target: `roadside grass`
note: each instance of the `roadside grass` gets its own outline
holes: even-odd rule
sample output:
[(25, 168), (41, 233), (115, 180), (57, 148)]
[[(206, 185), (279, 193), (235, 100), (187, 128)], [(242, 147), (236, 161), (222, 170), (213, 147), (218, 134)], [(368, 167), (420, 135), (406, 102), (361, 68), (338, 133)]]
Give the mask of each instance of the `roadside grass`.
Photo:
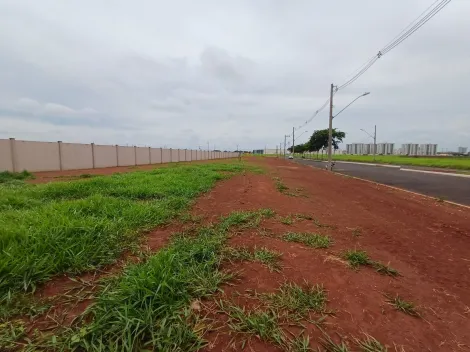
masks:
[(323, 336), (320, 341), (321, 346), (324, 348), (324, 352), (348, 352), (350, 351), (348, 347), (343, 340), (339, 343), (336, 343), (332, 338), (325, 333), (324, 332)]
[(221, 220), (219, 224), (200, 228), (195, 236), (180, 234), (173, 236), (169, 245), (150, 257), (146, 262), (131, 265), (118, 277), (108, 282), (95, 301), (81, 317), (76, 327), (64, 335), (64, 339), (60, 342), (60, 346), (66, 349), (81, 349), (89, 351), (102, 351), (104, 346), (110, 350), (128, 351), (145, 350), (180, 351), (195, 351), (205, 346), (204, 331), (200, 326), (207, 326), (196, 313), (189, 308), (194, 300), (209, 296), (219, 290), (219, 286), (232, 278), (232, 274), (221, 269), (221, 263), (225, 259), (224, 244), (231, 228), (236, 228), (236, 222), (231, 226), (226, 225), (233, 216), (229, 215)]
[(470, 157), (420, 157), (398, 156), (376, 156), (376, 160), (374, 162), (373, 156), (349, 155), (335, 155), (333, 160), (353, 161), (375, 163), (379, 163), (399, 165), (405, 165), (420, 166), (452, 169), (465, 170), (470, 170)]
[(68, 182), (52, 183), (36, 185), (9, 183), (0, 184), (0, 269), (0, 304), (6, 304), (18, 294), (34, 291), (37, 285), (60, 273), (74, 274), (95, 269), (114, 262), (124, 251), (133, 249), (139, 242), (139, 234), (169, 221), (185, 210), (196, 196), (211, 189), (215, 182), (245, 169), (242, 164), (228, 164), (215, 163), (197, 165), (161, 168), (150, 171), (140, 171)]
[(334, 229), (337, 227), (334, 225), (330, 225), (321, 223), (318, 219), (313, 219), (314, 224), (318, 227), (321, 228), (329, 228)]
[(293, 283), (286, 282), (281, 286), (277, 292), (273, 293), (261, 294), (260, 297), (263, 302), (276, 309), (281, 310), (286, 310), (292, 313), (304, 315), (310, 311), (321, 313), (325, 311), (327, 299), (327, 294), (322, 285), (315, 285), (305, 282), (303, 286)]
[(10, 351), (16, 350), (19, 346), (19, 341), (25, 337), (26, 337), (26, 329), (23, 322), (20, 320), (14, 320), (16, 321), (0, 323), (0, 348), (7, 350), (5, 351), (12, 350)]
[(268, 267), (271, 271), (275, 271), (279, 272), (281, 269), (280, 262), (282, 255), (282, 253), (263, 247), (259, 248), (255, 247), (252, 251), (246, 247), (224, 247), (224, 257), (230, 260), (237, 261), (251, 261), (258, 262)]
[(414, 303), (406, 301), (406, 300), (397, 295), (394, 297), (387, 295), (385, 295), (387, 303), (391, 305), (397, 310), (414, 317), (418, 317), (420, 316), (414, 304)]
[(17, 180), (22, 181), (29, 179), (34, 179), (34, 175), (29, 172), (25, 170), (26, 171), (18, 172), (14, 172), (6, 171), (0, 172), (0, 184), (9, 182)]
[(311, 233), (302, 233), (288, 232), (282, 236), (282, 239), (287, 242), (294, 242), (303, 244), (309, 247), (316, 248), (327, 248), (331, 245), (332, 241), (329, 236)]
[(391, 267), (380, 262), (371, 260), (366, 252), (361, 250), (349, 250), (344, 252), (342, 256), (349, 264), (353, 269), (357, 270), (361, 266), (369, 266), (374, 268), (379, 274), (386, 275), (394, 277), (401, 275), (397, 270)]
[(295, 197), (305, 197), (307, 196), (303, 193), (303, 189), (297, 188), (292, 191), (290, 188), (285, 185), (280, 177), (273, 177), (274, 182), (275, 180), (276, 189), (281, 193), (288, 196)]

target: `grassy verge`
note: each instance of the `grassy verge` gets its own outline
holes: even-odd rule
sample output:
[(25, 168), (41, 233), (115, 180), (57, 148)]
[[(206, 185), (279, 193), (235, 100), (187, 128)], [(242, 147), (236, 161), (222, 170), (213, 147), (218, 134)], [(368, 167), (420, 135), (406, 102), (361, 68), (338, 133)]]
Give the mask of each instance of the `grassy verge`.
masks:
[(139, 233), (153, 228), (168, 221), (188, 207), (192, 200), (201, 193), (209, 190), (217, 180), (222, 179), (235, 172), (241, 172), (244, 168), (242, 164), (227, 164), (215, 163), (208, 164), (162, 168), (150, 171), (140, 171), (103, 177), (96, 177), (79, 181), (32, 185), (14, 183), (4, 183), (0, 185), (0, 283), (0, 303), (10, 299), (17, 293), (34, 291), (37, 285), (60, 273), (77, 273), (89, 270), (114, 262), (117, 257), (137, 243)]
[[(470, 170), (470, 157), (415, 157), (392, 155), (377, 155), (375, 162), (372, 155), (334, 155), (334, 160), (373, 163), (379, 163), (397, 165), (404, 165), (417, 166), (441, 168), (464, 170)], [(316, 155), (312, 155), (312, 159), (317, 159)], [(323, 160), (320, 157), (319, 160)]]
[(0, 172), (0, 184), (5, 183), (17, 181), (21, 181), (29, 179), (33, 179), (34, 177), (32, 174), (25, 170), (26, 171), (20, 172), (12, 172), (8, 171)]

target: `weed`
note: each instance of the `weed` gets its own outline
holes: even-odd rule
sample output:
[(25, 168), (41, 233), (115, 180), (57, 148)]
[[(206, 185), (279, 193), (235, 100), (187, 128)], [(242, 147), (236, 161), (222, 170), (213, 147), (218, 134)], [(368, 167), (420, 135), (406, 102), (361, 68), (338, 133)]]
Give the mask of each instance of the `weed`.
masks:
[(294, 221), (293, 220), (291, 216), (289, 215), (285, 217), (280, 217), (280, 222), (283, 224), (288, 225), (292, 225)]
[(286, 342), (286, 337), (279, 324), (278, 314), (272, 310), (266, 310), (266, 311), (258, 309), (253, 311), (247, 311), (244, 307), (240, 307), (233, 305), (225, 306), (221, 304), (222, 309), (229, 315), (229, 327), (235, 332), (252, 336), (257, 336), (262, 340), (276, 344), (278, 346), (283, 346)]
[(440, 196), (436, 198), (436, 201), (440, 203), (443, 203), (445, 201), (445, 197), (441, 196)]
[(408, 302), (399, 296), (397, 295), (393, 297), (386, 295), (387, 301), (390, 304), (395, 307), (395, 309), (411, 316), (418, 317), (419, 317), (419, 314), (413, 302)]
[(329, 236), (317, 234), (309, 233), (302, 233), (288, 232), (287, 234), (283, 235), (282, 239), (288, 242), (292, 242), (301, 243), (310, 247), (317, 248), (328, 248), (332, 242)]
[(230, 260), (253, 261), (261, 263), (265, 265), (272, 271), (280, 271), (281, 267), (280, 267), (279, 263), (282, 253), (276, 251), (270, 250), (264, 247), (259, 249), (255, 247), (253, 251), (251, 251), (245, 247), (232, 248), (234, 247), (226, 247), (224, 250), (224, 256)]
[(390, 276), (395, 277), (400, 275), (400, 273), (395, 269), (394, 269), (388, 265), (375, 261), (374, 260), (371, 264), (376, 270), (378, 272), (381, 274)]
[(295, 338), (289, 340), (289, 347), (288, 351), (291, 352), (313, 352), (313, 350), (310, 346), (310, 338), (307, 334), (307, 336), (300, 335), (300, 336), (293, 337)]
[(355, 339), (356, 344), (357, 344), (360, 349), (361, 352), (386, 352), (389, 350), (381, 344), (381, 343), (371, 336), (366, 334), (365, 333), (365, 338), (361, 340), (357, 339)]
[(321, 228), (331, 228), (333, 229), (337, 227), (333, 225), (329, 225), (321, 223), (318, 219), (313, 219), (314, 224), (318, 227)]
[(324, 333), (324, 335), (320, 342), (320, 343), (325, 350), (325, 352), (349, 352), (349, 349), (347, 345), (346, 345), (344, 341), (342, 341), (339, 343), (335, 343), (331, 338), (331, 337)]
[(304, 314), (310, 311), (313, 311), (319, 313), (324, 311), (326, 306), (327, 298), (326, 292), (321, 285), (312, 285), (306, 282), (303, 287), (293, 283), (284, 283), (276, 293), (265, 294), (261, 296), (262, 300), (266, 301), (273, 307), (277, 309), (286, 310), (292, 313)]
[(345, 260), (347, 260), (352, 268), (356, 269), (360, 266), (366, 266), (371, 264), (371, 260), (370, 259), (365, 251), (357, 250), (350, 250), (346, 252), (345, 252), (343, 256)]
[(308, 220), (314, 220), (314, 219), (311, 215), (305, 214), (295, 214), (295, 216), (297, 219)]
[(7, 350), (14, 350), (19, 346), (19, 342), (26, 336), (26, 330), (21, 320), (20, 320), (10, 322), (0, 323), (0, 347), (4, 348)]
[(240, 229), (250, 228), (254, 228), (258, 226), (263, 218), (268, 218), (274, 216), (274, 212), (270, 209), (262, 209), (255, 211), (238, 211), (232, 212), (229, 216), (222, 218), (221, 226), (228, 228), (234, 226)]
[(34, 175), (29, 172), (25, 170), (21, 172), (14, 172), (6, 171), (0, 172), (0, 184), (5, 183), (7, 183), (16, 180), (20, 180), (33, 179)]
[(80, 177), (79, 178), (85, 179), (100, 176), (98, 175), (86, 174), (82, 174), (78, 176)]

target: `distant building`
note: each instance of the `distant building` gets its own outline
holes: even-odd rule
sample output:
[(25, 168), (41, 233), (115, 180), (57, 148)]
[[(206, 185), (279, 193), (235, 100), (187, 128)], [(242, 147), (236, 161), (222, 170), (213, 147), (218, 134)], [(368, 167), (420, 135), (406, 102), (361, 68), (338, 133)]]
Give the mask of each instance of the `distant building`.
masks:
[(419, 146), (418, 155), (431, 156), (436, 155), (437, 153), (437, 144), (420, 144)]
[(417, 144), (407, 143), (409, 144), (402, 144), (402, 151), (403, 155), (418, 155), (419, 145)]
[(377, 153), (375, 154), (384, 155), (392, 155), (394, 151), (394, 143), (381, 143), (377, 144)]
[[(365, 145), (361, 143), (353, 143), (351, 144), (347, 144), (346, 147), (346, 153), (352, 155), (362, 155), (364, 154), (364, 150), (369, 149), (363, 146)], [(367, 146), (368, 148), (368, 145)]]
[(253, 150), (253, 154), (264, 154), (264, 150), (262, 149), (258, 150)]
[(468, 148), (466, 147), (458, 147), (458, 153), (461, 154), (466, 154), (468, 150)]

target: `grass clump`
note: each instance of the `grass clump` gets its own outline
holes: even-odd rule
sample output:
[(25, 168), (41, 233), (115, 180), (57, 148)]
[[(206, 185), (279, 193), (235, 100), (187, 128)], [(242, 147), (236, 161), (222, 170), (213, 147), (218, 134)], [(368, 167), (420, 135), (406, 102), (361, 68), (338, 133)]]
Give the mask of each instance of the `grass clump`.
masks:
[(386, 295), (387, 301), (390, 305), (391, 305), (397, 310), (414, 317), (418, 317), (420, 316), (414, 304), (414, 303), (406, 301), (404, 299), (397, 295), (393, 297)]
[(361, 340), (359, 339), (355, 339), (355, 341), (361, 352), (387, 352), (388, 348), (384, 346), (377, 340), (371, 336), (366, 334), (365, 333), (365, 338)]
[(26, 330), (21, 319), (16, 321), (0, 323), (0, 348), (4, 348), (6, 350), (13, 350), (17, 349), (20, 345), (21, 340), (26, 337)]
[(279, 263), (282, 253), (269, 249), (265, 247), (259, 248), (255, 247), (252, 252), (246, 247), (240, 247), (236, 248), (230, 247), (226, 247), (224, 251), (224, 256), (230, 260), (247, 261), (252, 261), (261, 263), (266, 266), (272, 271), (280, 271), (281, 267)]
[(356, 269), (360, 266), (366, 266), (371, 264), (372, 262), (369, 257), (367, 253), (365, 251), (357, 250), (350, 250), (346, 252), (345, 252), (343, 256), (345, 260), (347, 260), (351, 267), (355, 269)]
[(237, 211), (233, 212), (226, 217), (222, 217), (221, 226), (228, 228), (234, 226), (239, 229), (252, 228), (258, 227), (260, 223), (263, 218), (268, 218), (273, 217), (275, 213), (270, 209), (263, 209), (255, 211)]
[(29, 179), (34, 179), (34, 175), (29, 172), (25, 170), (21, 172), (14, 172), (6, 171), (0, 172), (0, 184), (5, 183), (6, 183), (17, 180), (21, 181)]
[(320, 342), (321, 346), (326, 350), (323, 351), (328, 352), (348, 352), (350, 351), (348, 347), (345, 343), (346, 342), (342, 341), (339, 343), (334, 342), (331, 337), (324, 333), (324, 335)]
[(306, 282), (303, 287), (295, 283), (284, 283), (276, 293), (265, 294), (261, 296), (264, 301), (268, 303), (274, 308), (282, 310), (286, 310), (292, 313), (300, 314), (304, 314), (310, 311), (320, 313), (325, 310), (327, 299), (327, 293), (321, 285), (313, 285)]
[(280, 217), (279, 220), (282, 224), (288, 225), (292, 225), (294, 221), (292, 217), (289, 215), (285, 217)]
[(379, 274), (386, 275), (394, 277), (400, 275), (399, 272), (391, 267), (380, 262), (371, 260), (366, 252), (361, 250), (349, 250), (344, 253), (343, 256), (344, 259), (347, 260), (352, 268), (357, 269), (361, 266), (370, 266), (374, 268)]
[(184, 211), (195, 197), (211, 188), (217, 180), (225, 178), (227, 172), (234, 173), (243, 171), (243, 167), (237, 164), (213, 164), (184, 166), (137, 172), (66, 182), (61, 182), (37, 185), (26, 184), (19, 186), (6, 183), (0, 185), (0, 276), (0, 304), (7, 304), (17, 293), (34, 291), (37, 285), (60, 273), (77, 273), (94, 269), (114, 262), (124, 251), (132, 248), (138, 241), (138, 234), (165, 223)]
[[(259, 337), (260, 339), (274, 344), (278, 346), (285, 346), (287, 341), (285, 334), (281, 328), (278, 315), (274, 310), (263, 310), (259, 309), (252, 311), (247, 311), (244, 307), (240, 307), (233, 305), (226, 306), (222, 303), (220, 303), (222, 309), (229, 317), (229, 327), (235, 332), (241, 334), (248, 335), (248, 338), (255, 336)], [(241, 344), (243, 349), (246, 340)]]
[(289, 232), (282, 236), (283, 241), (300, 243), (313, 248), (327, 248), (331, 245), (332, 241), (329, 236), (317, 234), (309, 233), (301, 233)]

